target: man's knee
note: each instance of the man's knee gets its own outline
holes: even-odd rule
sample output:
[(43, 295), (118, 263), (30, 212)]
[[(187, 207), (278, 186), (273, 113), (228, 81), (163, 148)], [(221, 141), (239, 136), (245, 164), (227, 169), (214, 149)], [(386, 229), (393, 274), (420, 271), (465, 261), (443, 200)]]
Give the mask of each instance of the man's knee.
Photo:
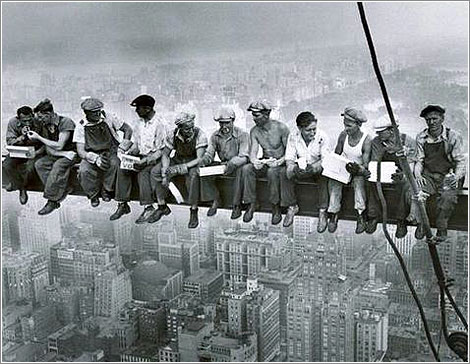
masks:
[(280, 178), (282, 170), (282, 168), (280, 167), (271, 167), (269, 168), (268, 168), (266, 173), (268, 180), (276, 179)]
[(47, 157), (48, 156), (41, 158), (35, 161), (34, 166), (35, 168), (38, 172), (43, 170), (47, 168), (45, 167), (49, 165)]

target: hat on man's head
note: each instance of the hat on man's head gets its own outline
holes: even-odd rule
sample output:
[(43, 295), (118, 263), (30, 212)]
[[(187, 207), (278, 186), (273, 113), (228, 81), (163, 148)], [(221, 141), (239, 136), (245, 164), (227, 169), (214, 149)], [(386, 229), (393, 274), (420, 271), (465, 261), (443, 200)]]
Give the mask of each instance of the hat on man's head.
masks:
[[(391, 127), (393, 127), (393, 125), (389, 117), (384, 115), (380, 117), (374, 122), (374, 128), (375, 132), (380, 132), (385, 130)], [(397, 124), (398, 124), (398, 120), (395, 120)]]
[(272, 107), (267, 101), (263, 100), (257, 100), (259, 101), (255, 101), (250, 104), (247, 110), (253, 112), (268, 111), (272, 110)]
[(98, 99), (94, 98), (86, 98), (81, 104), (81, 108), (85, 111), (97, 111), (103, 109), (104, 105), (103, 102)]
[(214, 116), (214, 120), (218, 122), (225, 121), (231, 121), (235, 120), (236, 115), (233, 109), (229, 107), (221, 107), (215, 112)]
[(134, 107), (141, 106), (143, 106), (154, 107), (155, 103), (155, 99), (152, 96), (145, 94), (139, 96), (132, 101), (130, 105)]
[(361, 124), (367, 122), (367, 118), (363, 112), (355, 108), (351, 107), (346, 107), (344, 111), (341, 115), (350, 120), (361, 123)]
[(195, 118), (195, 114), (187, 112), (182, 112), (178, 114), (175, 120), (175, 124), (178, 126), (185, 123), (193, 121)]
[(50, 99), (47, 98), (38, 103), (34, 109), (34, 112), (44, 112), (53, 111), (53, 106)]
[(425, 115), (431, 112), (438, 112), (442, 114), (443, 114), (445, 113), (445, 109), (439, 105), (435, 104), (429, 104), (431, 105), (427, 105), (422, 111), (421, 110), (420, 117), (425, 117)]

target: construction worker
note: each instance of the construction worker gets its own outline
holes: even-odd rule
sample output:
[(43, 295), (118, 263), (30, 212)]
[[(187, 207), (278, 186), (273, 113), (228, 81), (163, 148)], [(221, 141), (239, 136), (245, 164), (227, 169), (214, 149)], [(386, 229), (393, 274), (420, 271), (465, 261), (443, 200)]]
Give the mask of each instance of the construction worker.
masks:
[[(439, 105), (428, 105), (421, 111), (420, 116), (426, 120), (427, 128), (418, 134), (416, 138), (417, 148), (417, 160), (414, 171), (416, 181), (422, 192), (424, 200), (433, 195), (437, 195), (437, 217), (436, 221), (437, 237), (446, 238), (448, 221), (452, 214), (457, 203), (457, 190), (459, 182), (464, 179), (466, 172), (466, 160), (462, 137), (458, 132), (449, 128), (444, 125), (445, 109)], [(416, 239), (422, 239), (425, 233), (420, 222), (415, 232)]]
[(134, 99), (130, 105), (134, 107), (139, 118), (133, 124), (133, 132), (132, 137), (133, 145), (127, 150), (126, 154), (140, 157), (140, 160), (134, 164), (134, 171), (130, 170), (118, 169), (116, 181), (116, 194), (115, 199), (118, 203), (117, 210), (110, 216), (110, 220), (116, 220), (125, 214), (130, 213), (130, 207), (128, 203), (131, 199), (131, 195), (133, 180), (136, 175), (139, 188), (139, 197), (140, 205), (145, 206), (144, 210), (135, 222), (138, 224), (144, 224), (155, 211), (153, 204), (155, 201), (154, 191), (151, 182), (150, 174), (153, 167), (157, 164), (161, 157), (170, 129), (169, 125), (154, 111), (155, 99), (149, 95), (143, 94)]
[[(288, 127), (284, 124), (270, 118), (271, 107), (266, 101), (254, 101), (249, 106), (247, 110), (251, 112), (256, 125), (250, 130), (250, 159), (251, 163), (243, 166), (244, 191), (243, 196), (244, 203), (249, 203), (248, 208), (243, 217), (243, 222), (248, 222), (252, 220), (256, 207), (257, 200), (256, 185), (256, 178), (260, 176), (266, 176), (268, 181), (269, 199), (272, 205), (272, 224), (277, 225), (282, 221), (281, 206), (288, 206), (285, 202), (281, 200), (281, 190), (285, 187), (281, 185), (281, 174), (285, 174), (285, 152), (289, 131)], [(262, 159), (258, 159), (259, 146), (263, 153)]]
[(28, 200), (26, 188), (27, 183), (35, 172), (34, 165), (36, 161), (45, 150), (41, 142), (31, 140), (28, 136), (28, 131), (33, 130), (39, 133), (40, 127), (38, 121), (35, 117), (32, 109), (28, 106), (22, 106), (17, 111), (17, 115), (9, 120), (6, 135), (6, 141), (7, 145), (16, 146), (33, 146), (35, 149), (35, 157), (31, 159), (23, 158), (12, 158), (8, 155), (3, 162), (3, 168), (10, 181), (6, 188), (7, 191), (19, 190), (19, 200), (22, 205), (26, 204)]
[[(242, 166), (248, 162), (249, 156), (249, 137), (248, 133), (239, 128), (234, 126), (235, 116), (235, 112), (230, 107), (221, 107), (216, 112), (214, 116), (214, 120), (219, 123), (219, 129), (212, 134), (209, 141), (208, 147), (201, 161), (201, 166), (205, 166), (214, 162), (216, 152), (219, 157), (220, 161), (226, 164), (224, 175), (231, 175), (235, 177), (233, 192), (233, 207), (231, 219), (236, 219), (240, 217), (242, 213), (242, 195), (243, 189)], [(207, 214), (208, 216), (212, 216), (216, 213), (220, 197), (219, 191), (215, 188), (217, 196)], [(213, 179), (207, 178), (207, 183), (214, 183)]]
[(317, 119), (312, 113), (308, 112), (302, 112), (296, 117), (297, 130), (291, 133), (288, 138), (285, 157), (287, 167), (286, 174), (280, 177), (287, 179), (283, 183), (286, 187), (281, 190), (281, 195), (289, 207), (282, 226), (288, 227), (293, 223), (295, 214), (299, 211), (295, 190), (295, 185), (298, 180), (307, 180), (316, 182), (319, 186), (318, 200), (319, 214), (317, 230), (320, 234), (327, 229), (328, 187), (327, 178), (321, 175), (322, 169), (322, 154), (329, 149), (328, 140), (324, 132), (317, 128)]
[[(365, 231), (366, 227), (366, 218), (364, 213), (366, 209), (366, 202), (365, 179), (369, 177), (370, 173), (367, 169), (370, 157), (371, 141), (369, 136), (361, 130), (361, 125), (367, 121), (366, 116), (359, 110), (348, 106), (341, 115), (343, 116), (344, 131), (340, 133), (334, 153), (344, 156), (351, 161), (346, 167), (347, 171), (352, 175), (352, 183), (354, 190), (355, 202), (354, 206), (357, 212), (357, 223), (355, 232), (359, 234)], [(328, 232), (336, 232), (338, 220), (338, 214), (341, 208), (342, 190), (343, 184), (333, 179), (329, 179), (328, 184), (330, 198), (328, 210), (329, 215)]]
[[(103, 109), (104, 105), (99, 99), (93, 98), (87, 98), (80, 104), (85, 114), (85, 120), (81, 120), (77, 125), (75, 130), (73, 139), (76, 144), (78, 154), (82, 159), (79, 170), (80, 184), (90, 200), (92, 207), (96, 207), (100, 204), (99, 195), (106, 202), (110, 201), (114, 194), (117, 171), (120, 165), (120, 161), (117, 156), (118, 146), (124, 153), (131, 147), (132, 143), (130, 140), (132, 135), (132, 129), (128, 124), (120, 120), (115, 116), (105, 112)], [(123, 132), (125, 138), (120, 142), (120, 137), (117, 133), (119, 130)]]
[(75, 143), (73, 143), (73, 135), (75, 127), (75, 123), (70, 119), (55, 113), (52, 103), (49, 99), (43, 99), (34, 109), (37, 118), (42, 125), (41, 135), (34, 131), (30, 130), (28, 134), (29, 139), (40, 142), (45, 146), (46, 154), (35, 162), (35, 168), (44, 186), (44, 197), (48, 200), (45, 206), (37, 212), (40, 215), (45, 215), (50, 213), (60, 207), (60, 203), (72, 189), (69, 179), (72, 166), (80, 161), (76, 152)]
[[(215, 201), (216, 193), (212, 184), (200, 184), (199, 168), (199, 164), (206, 151), (208, 143), (207, 138), (202, 130), (194, 125), (195, 115), (192, 113), (182, 112), (177, 115), (175, 122), (176, 126), (172, 136), (170, 136), (168, 146), (164, 148), (161, 163), (156, 166), (152, 171), (152, 179), (154, 182), (156, 195), (160, 213), (156, 213), (150, 222), (158, 221), (162, 216), (171, 213), (166, 204), (166, 196), (169, 183), (173, 177), (184, 176), (188, 195), (187, 202), (190, 206), (190, 216), (188, 228), (195, 228), (199, 225), (198, 214), (198, 205), (199, 201)], [(175, 153), (174, 157), (170, 159), (170, 153), (173, 149)]]
[[(397, 154), (398, 146), (396, 142), (392, 123), (388, 117), (384, 116), (378, 119), (374, 124), (374, 128), (377, 135), (371, 140), (371, 161), (394, 162), (398, 171), (392, 175), (392, 178), (398, 198), (393, 206), (396, 212), (398, 220), (397, 224), (396, 237), (400, 239), (407, 235), (407, 223), (406, 219), (410, 211), (410, 186), (401, 168)], [(367, 182), (366, 186), (367, 190), (367, 213), (368, 217), (366, 233), (371, 234), (375, 232), (378, 224), (382, 217), (382, 209), (375, 182)], [(400, 133), (401, 142), (412, 171), (414, 167), (416, 148), (416, 141), (404, 133)]]

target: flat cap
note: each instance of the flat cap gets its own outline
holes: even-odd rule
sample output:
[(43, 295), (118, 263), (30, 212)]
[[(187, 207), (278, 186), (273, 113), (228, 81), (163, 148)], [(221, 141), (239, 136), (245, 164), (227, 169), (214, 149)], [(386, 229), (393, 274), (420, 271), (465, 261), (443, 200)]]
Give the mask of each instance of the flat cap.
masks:
[[(392, 122), (391, 122), (389, 117), (384, 115), (384, 116), (379, 117), (374, 123), (374, 129), (376, 132), (380, 132), (385, 130), (393, 126)], [(395, 121), (398, 123), (398, 120)]]
[(53, 106), (50, 99), (46, 98), (38, 103), (34, 109), (34, 112), (38, 112), (49, 111), (53, 110)]
[(155, 104), (155, 100), (152, 96), (145, 94), (139, 96), (132, 101), (130, 105), (134, 107), (140, 106), (144, 106), (153, 107)]
[(182, 124), (193, 121), (195, 118), (195, 114), (186, 112), (182, 112), (178, 114), (175, 120), (175, 123), (178, 127), (181, 123)]
[(98, 99), (94, 98), (86, 98), (81, 104), (81, 108), (85, 111), (97, 111), (103, 109), (104, 105), (103, 102)]
[(435, 104), (429, 104), (431, 105), (427, 105), (422, 111), (421, 110), (420, 117), (425, 117), (425, 115), (431, 112), (435, 111), (440, 113), (443, 114), (445, 113), (445, 109), (439, 105)]
[(267, 101), (263, 100), (259, 100), (251, 103), (247, 109), (249, 111), (253, 112), (268, 111), (272, 110), (272, 108), (270, 104)]
[(231, 121), (235, 120), (236, 115), (233, 109), (229, 107), (221, 107), (215, 112), (214, 116), (214, 120), (218, 122), (223, 121)]
[(367, 118), (362, 111), (352, 107), (346, 107), (344, 111), (341, 115), (348, 119), (358, 122), (363, 123), (367, 122)]

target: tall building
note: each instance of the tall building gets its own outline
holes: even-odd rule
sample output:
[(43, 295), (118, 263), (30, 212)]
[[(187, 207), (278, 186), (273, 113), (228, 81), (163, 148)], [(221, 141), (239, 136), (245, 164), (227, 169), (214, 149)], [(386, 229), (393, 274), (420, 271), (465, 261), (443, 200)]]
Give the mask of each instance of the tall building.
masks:
[(120, 219), (112, 222), (113, 227), (114, 241), (119, 247), (120, 253), (130, 253), (133, 248), (133, 236), (132, 232), (134, 224), (130, 219)]
[(247, 298), (248, 293), (245, 288), (236, 288), (230, 293), (230, 297), (228, 299), (228, 328), (227, 332), (229, 336), (235, 337), (239, 337), (243, 335), (247, 330), (247, 318), (246, 314), (248, 297)]
[(3, 281), (3, 299), (6, 304), (24, 299), (38, 303), (45, 303), (45, 288), (49, 283), (49, 278), (48, 263), (46, 257), (41, 254), (32, 252), (28, 253), (21, 252), (13, 253), (6, 253), (5, 250), (2, 255), (3, 259), (2, 273)]
[(288, 237), (281, 233), (270, 233), (266, 231), (248, 230), (226, 230), (224, 233), (216, 235), (217, 265), (217, 269), (224, 273), (225, 279), (235, 286), (239, 282), (245, 282), (248, 276), (254, 275), (262, 270), (276, 270), (289, 265), (291, 261)]
[[(412, 267), (412, 255), (413, 247), (416, 243), (416, 239), (415, 239), (413, 234), (407, 234), (404, 238), (398, 239), (395, 236), (396, 229), (396, 225), (389, 225), (388, 228), (389, 233), (391, 236), (394, 243), (398, 249), (404, 260), (407, 267)], [(390, 244), (386, 243), (386, 250), (388, 254), (394, 254)]]
[(121, 264), (119, 253), (119, 248), (115, 245), (110, 243), (106, 243), (102, 239), (94, 238), (85, 240), (66, 239), (50, 248), (52, 278), (57, 282), (82, 286), (93, 286), (95, 276), (98, 272), (106, 270), (109, 266)]
[(215, 303), (217, 300), (222, 290), (224, 285), (223, 274), (218, 271), (206, 269), (201, 268), (198, 272), (187, 277), (183, 281), (183, 290), (184, 292), (192, 294), (200, 299), (203, 303)]
[(173, 233), (162, 233), (162, 238), (158, 243), (158, 253), (159, 261), (170, 267), (181, 270), (183, 273), (184, 277), (194, 274), (199, 270), (199, 247), (197, 241), (181, 238), (175, 239), (177, 234)]
[(42, 254), (47, 257), (49, 257), (49, 250), (51, 246), (60, 242), (62, 237), (59, 215), (58, 213), (42, 216), (37, 215), (36, 209), (30, 207), (27, 209), (22, 209), (18, 217), (19, 237), (21, 250), (28, 253), (35, 252)]
[(132, 301), (132, 291), (131, 280), (129, 272), (124, 267), (118, 268), (114, 267), (105, 271), (100, 272), (95, 275), (95, 285), (94, 314), (98, 316), (111, 317), (117, 317), (119, 313), (126, 303)]
[(246, 311), (247, 321), (247, 331), (255, 332), (257, 335), (257, 362), (264, 362), (273, 361), (281, 354), (280, 327), (280, 308), (279, 291), (257, 285), (249, 295)]
[(47, 296), (47, 304), (55, 307), (57, 319), (64, 325), (71, 323), (78, 317), (79, 313), (79, 301), (80, 291), (78, 287), (72, 286), (62, 286), (55, 284), (46, 288)]
[(355, 321), (355, 352), (354, 361), (361, 362), (367, 362), (382, 361), (383, 357), (387, 351), (388, 343), (388, 313), (380, 314), (364, 310), (359, 313), (355, 313), (354, 317)]

